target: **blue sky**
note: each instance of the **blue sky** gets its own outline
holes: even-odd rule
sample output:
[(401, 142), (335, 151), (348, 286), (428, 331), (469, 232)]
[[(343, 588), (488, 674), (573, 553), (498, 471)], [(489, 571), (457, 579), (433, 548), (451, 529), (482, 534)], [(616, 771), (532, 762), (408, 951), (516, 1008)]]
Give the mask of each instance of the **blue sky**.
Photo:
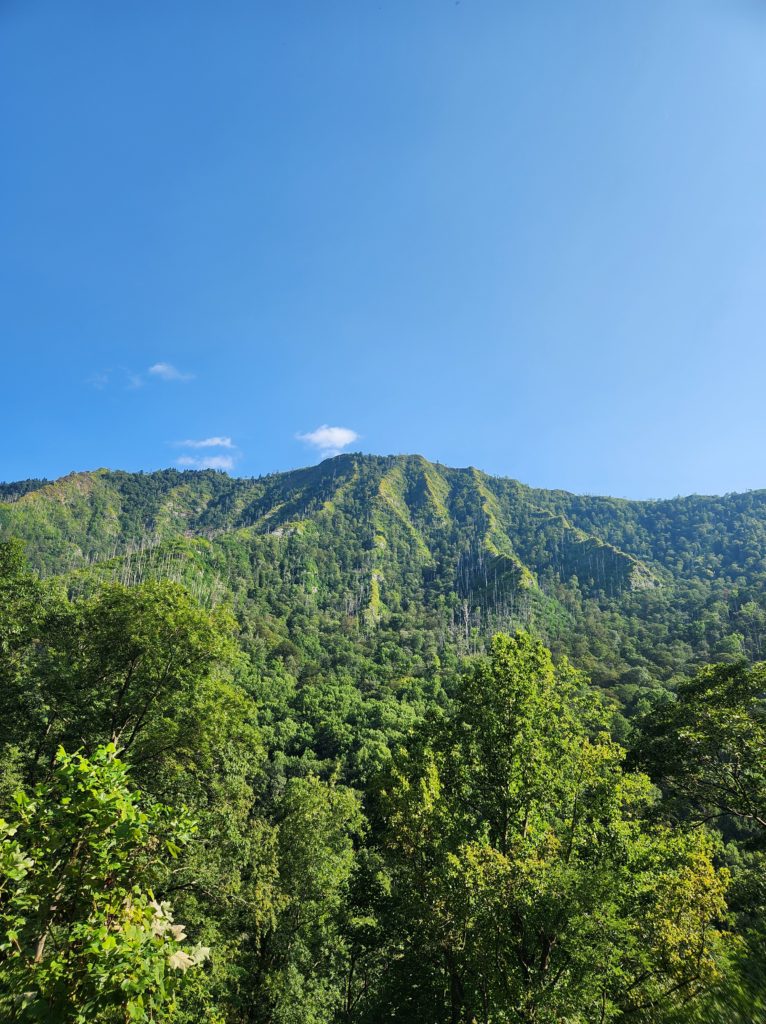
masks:
[(766, 17), (758, 0), (492, 0), (162, 1), (6, 0), (0, 4), (0, 305), (4, 428), (0, 480), (108, 466), (133, 470), (210, 462), (246, 476), (307, 464), (334, 450), (417, 452), (450, 465), (472, 465), (537, 485), (638, 498), (766, 487)]

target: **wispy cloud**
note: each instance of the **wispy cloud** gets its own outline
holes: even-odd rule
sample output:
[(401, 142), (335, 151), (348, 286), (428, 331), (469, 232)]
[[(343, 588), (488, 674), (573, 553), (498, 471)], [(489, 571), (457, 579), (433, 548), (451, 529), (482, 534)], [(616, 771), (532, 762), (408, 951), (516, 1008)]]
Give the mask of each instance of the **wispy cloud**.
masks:
[(214, 436), (202, 439), (188, 439), (181, 441), (175, 442), (176, 447), (180, 447), (196, 449), (213, 448), (220, 448), (231, 449), (235, 447), (231, 437), (225, 436)]
[(296, 433), (296, 438), (315, 449), (322, 458), (328, 458), (338, 454), (361, 437), (356, 431), (346, 427), (331, 426), (325, 424), (308, 433)]
[(98, 390), (102, 390), (107, 387), (110, 382), (111, 369), (93, 373), (87, 380), (87, 383)]
[(125, 367), (118, 366), (112, 368), (96, 371), (87, 379), (87, 383), (92, 387), (98, 390), (102, 390), (121, 384), (125, 389), (130, 390), (143, 387), (144, 381), (142, 376)]
[(234, 466), (234, 458), (230, 456), (220, 455), (199, 456), (183, 455), (176, 460), (176, 464), (182, 467), (200, 469), (210, 469), (231, 470)]
[(192, 379), (193, 375), (181, 371), (170, 363), (164, 362), (158, 362), (149, 367), (147, 372), (151, 375), (166, 381), (180, 381), (185, 382)]
[[(176, 464), (183, 467), (199, 469), (211, 469), (230, 470), (234, 467), (236, 455), (208, 454), (195, 455), (189, 454), (184, 454), (177, 457)], [(218, 448), (235, 450), (236, 446), (230, 436), (216, 435), (200, 439), (191, 439), (175, 442), (175, 446), (196, 450)]]
[(85, 382), (92, 387), (99, 390), (122, 383), (125, 389), (130, 390), (140, 389), (145, 385), (147, 376), (170, 382), (188, 382), (194, 378), (193, 374), (184, 372), (167, 362), (158, 362), (149, 367), (144, 373), (138, 373), (127, 367), (116, 367), (93, 372)]

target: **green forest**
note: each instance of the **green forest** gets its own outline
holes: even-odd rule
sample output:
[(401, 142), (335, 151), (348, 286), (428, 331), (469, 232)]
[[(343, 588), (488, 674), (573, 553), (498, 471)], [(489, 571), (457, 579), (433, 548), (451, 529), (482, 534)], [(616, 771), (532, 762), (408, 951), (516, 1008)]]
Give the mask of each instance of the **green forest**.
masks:
[(97, 472), (0, 484), (0, 1019), (9, 1022), (280, 1024), (630, 1024), (759, 1024), (766, 1012), (766, 492), (639, 502), (541, 490), (472, 469), (453, 469), (413, 456), (342, 455), (305, 470), (239, 480), (217, 471)]

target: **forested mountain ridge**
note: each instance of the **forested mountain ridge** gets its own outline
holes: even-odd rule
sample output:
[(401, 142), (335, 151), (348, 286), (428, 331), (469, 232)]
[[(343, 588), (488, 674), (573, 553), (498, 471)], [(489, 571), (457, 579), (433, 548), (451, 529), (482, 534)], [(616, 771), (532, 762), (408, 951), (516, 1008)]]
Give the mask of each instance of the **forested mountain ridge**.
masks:
[(243, 481), (215, 472), (95, 472), (3, 485), (0, 507), (0, 1017), (8, 1021), (114, 1024), (124, 1020), (224, 1024), (543, 1024), (637, 1021), (646, 1024), (747, 1024), (766, 1019), (764, 663), (758, 665), (766, 615), (763, 493), (645, 502), (575, 496), (411, 458), (348, 455), (290, 473)]
[(253, 479), (236, 479), (219, 472), (166, 470), (147, 474), (104, 470), (3, 486), (13, 500), (0, 503), (0, 537), (22, 537), (31, 564), (44, 574), (66, 574), (75, 590), (109, 578), (129, 582), (169, 574), (211, 601), (230, 591), (241, 614), (256, 613), (266, 649), (304, 647), (305, 631), (341, 629), (369, 649), (414, 627), (438, 649), (450, 644), (458, 653), (483, 649), (486, 638), (500, 628), (530, 627), (557, 651), (567, 653), (601, 685), (628, 688), (617, 695), (626, 707), (651, 680), (689, 674), (705, 661), (739, 656), (762, 657), (766, 626), (766, 490), (716, 497), (693, 496), (659, 501), (632, 501), (536, 489), (472, 469), (451, 469), (416, 456), (383, 457), (348, 454), (305, 469)]
[[(1, 510), (4, 529), (30, 541), (30, 558), (45, 572), (60, 572), (94, 559), (102, 559), (130, 542), (156, 542), (180, 532), (187, 536), (215, 537), (219, 532), (247, 528), (256, 533), (276, 533), (299, 529), (316, 518), (327, 520), (327, 513), (361, 514), (351, 526), (378, 548), (388, 545), (387, 533), (403, 532), (418, 560), (433, 567), (446, 543), (459, 548), (471, 543), (491, 556), (504, 556), (517, 564), (523, 581), (531, 585), (538, 571), (553, 565), (564, 578), (579, 573), (591, 585), (608, 591), (652, 586), (656, 581), (651, 571), (634, 558), (567, 519), (568, 508), (555, 492), (535, 491), (514, 482), (489, 477), (474, 469), (454, 470), (431, 464), (420, 458), (340, 456), (315, 467), (253, 480), (233, 479), (214, 471), (168, 471), (143, 475), (106, 471), (72, 474), (57, 481), (26, 481), (2, 486), (15, 493), (15, 508)], [(531, 561), (526, 568), (514, 545)]]

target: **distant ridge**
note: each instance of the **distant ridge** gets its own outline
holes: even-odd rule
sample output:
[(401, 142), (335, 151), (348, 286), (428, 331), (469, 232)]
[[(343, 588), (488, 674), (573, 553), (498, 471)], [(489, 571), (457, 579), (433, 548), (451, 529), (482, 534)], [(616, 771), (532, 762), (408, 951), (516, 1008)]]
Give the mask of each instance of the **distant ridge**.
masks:
[[(67, 576), (71, 586), (88, 589), (87, 579), (116, 579), (132, 583), (152, 575), (172, 575), (206, 592), (260, 608), (282, 593), (284, 606), (265, 612), (276, 635), (289, 636), (290, 609), (299, 606), (334, 630), (347, 620), (366, 630), (393, 628), (403, 612), (428, 620), (439, 635), (486, 636), (491, 629), (530, 625), (559, 651), (570, 653), (595, 676), (607, 680), (641, 667), (665, 678), (686, 671), (721, 648), (756, 657), (766, 652), (766, 599), (766, 491), (645, 501), (588, 496), (536, 488), (472, 468), (452, 469), (416, 455), (385, 456), (345, 454), (305, 468), (248, 479), (234, 478), (218, 471), (169, 469), (145, 474), (102, 469), (70, 474), (55, 481), (32, 480), (0, 485), (0, 538), (17, 537), (25, 542), (30, 561), (42, 574)], [(649, 647), (648, 629), (665, 638)]]

